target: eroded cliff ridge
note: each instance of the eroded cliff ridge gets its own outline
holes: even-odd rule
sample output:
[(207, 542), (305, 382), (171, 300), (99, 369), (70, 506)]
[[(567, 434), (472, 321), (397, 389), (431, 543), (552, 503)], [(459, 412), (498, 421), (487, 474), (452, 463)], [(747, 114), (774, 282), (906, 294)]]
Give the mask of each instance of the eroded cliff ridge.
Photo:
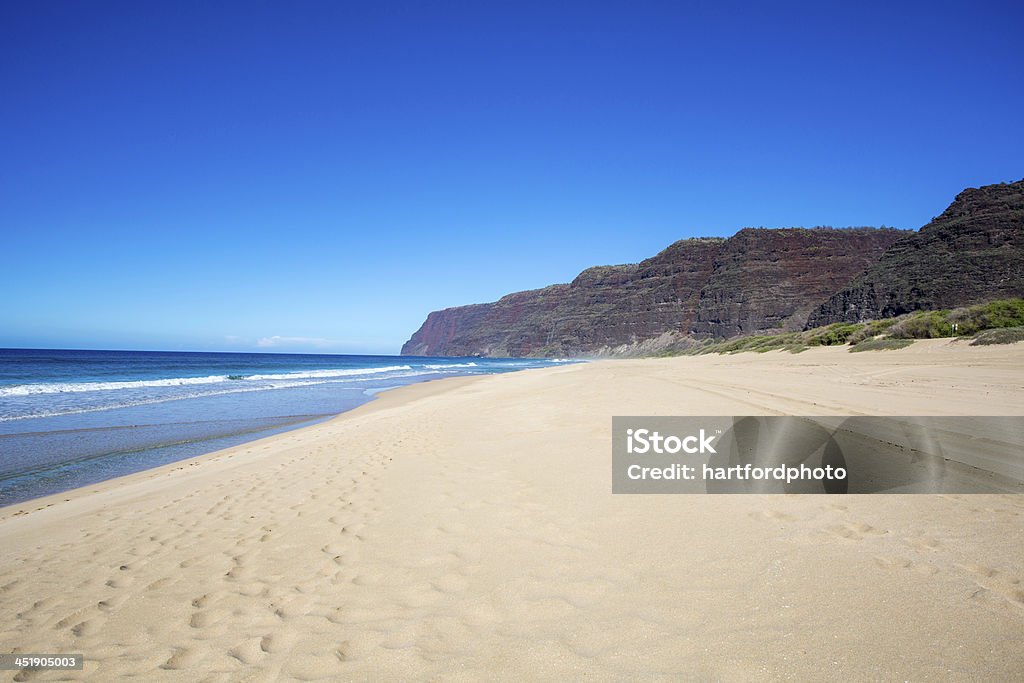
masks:
[(402, 354), (437, 356), (574, 356), (652, 340), (664, 334), (703, 337), (722, 337), (765, 330), (801, 329), (809, 311), (874, 262), (903, 232), (888, 228), (745, 229), (730, 238), (697, 238), (678, 241), (656, 255), (637, 264), (592, 267), (582, 272), (572, 282), (508, 295), (495, 302), (450, 308), (433, 312), (402, 349)]
[(806, 326), (813, 327), (840, 321), (856, 321), (891, 317), (917, 310), (947, 309), (998, 299), (1024, 296), (1024, 185), (1024, 180), (963, 190), (942, 214), (916, 232), (896, 241), (873, 265), (811, 313)]
[(698, 238), (679, 241), (639, 264), (594, 267), (584, 271), (570, 283), (511, 294), (493, 302), (434, 311), (401, 350), (406, 355), (573, 356), (612, 352), (645, 353), (695, 340), (803, 329), (832, 323), (890, 317), (915, 310), (947, 308), (1024, 295), (1024, 181), (964, 190), (940, 216), (916, 232), (884, 228), (742, 229), (730, 238)]

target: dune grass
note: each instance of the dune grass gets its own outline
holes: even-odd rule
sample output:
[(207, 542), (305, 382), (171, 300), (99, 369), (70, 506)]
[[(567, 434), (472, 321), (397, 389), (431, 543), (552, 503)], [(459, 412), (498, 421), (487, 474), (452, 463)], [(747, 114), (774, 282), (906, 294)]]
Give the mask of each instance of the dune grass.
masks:
[(850, 352), (857, 352), (881, 350), (894, 350), (904, 348), (913, 344), (914, 339), (894, 338), (880, 338), (866, 340), (850, 348)]
[(667, 356), (779, 351), (798, 353), (815, 346), (851, 345), (850, 351), (887, 350), (904, 348), (917, 339), (941, 338), (945, 337), (974, 338), (973, 345), (1013, 343), (1024, 340), (1024, 298), (998, 300), (977, 305), (949, 310), (919, 311), (892, 318), (859, 322), (840, 322), (808, 330), (743, 336), (725, 340), (707, 340), (690, 344), (686, 347), (666, 349), (655, 355)]
[(984, 331), (975, 336), (971, 344), (972, 346), (981, 345), (1008, 344), (1024, 341), (1024, 327), (1009, 327), (1005, 328), (1000, 328)]

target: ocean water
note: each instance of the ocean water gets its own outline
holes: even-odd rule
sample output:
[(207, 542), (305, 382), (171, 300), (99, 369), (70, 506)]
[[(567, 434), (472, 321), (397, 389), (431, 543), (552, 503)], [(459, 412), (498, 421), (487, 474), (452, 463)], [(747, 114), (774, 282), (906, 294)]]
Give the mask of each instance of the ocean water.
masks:
[(379, 391), (418, 382), (459, 375), (494, 374), (571, 361), (529, 359), (434, 358), (384, 356), (0, 349), (0, 507), (180, 460), (320, 421), (369, 401)]

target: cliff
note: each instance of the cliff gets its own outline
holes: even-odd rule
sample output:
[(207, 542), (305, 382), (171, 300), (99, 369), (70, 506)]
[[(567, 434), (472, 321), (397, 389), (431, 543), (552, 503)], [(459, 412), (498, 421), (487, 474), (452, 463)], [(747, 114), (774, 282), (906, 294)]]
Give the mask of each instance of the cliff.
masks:
[(801, 330), (813, 308), (871, 265), (892, 244), (905, 233), (894, 229), (743, 229), (726, 241), (716, 258), (711, 276), (699, 291), (698, 315), (689, 332), (696, 337), (724, 338), (755, 333)]
[(1024, 180), (963, 190), (943, 213), (918, 231), (898, 240), (868, 269), (814, 310), (806, 323), (808, 328), (841, 321), (857, 321), (890, 317), (917, 310), (945, 309), (979, 303), (994, 299), (1024, 296), (1024, 185)]
[(402, 348), (403, 355), (481, 355), (514, 357), (532, 355), (570, 355), (621, 343), (625, 340), (644, 339), (695, 319), (699, 289), (711, 271), (713, 258), (724, 240), (716, 237), (678, 241), (657, 255), (638, 264), (593, 267), (582, 272), (570, 283), (507, 295), (494, 303), (457, 307), (431, 313), (424, 324)]
[(731, 238), (701, 238), (678, 241), (655, 256), (637, 264), (593, 267), (584, 271), (570, 283), (508, 295), (493, 303), (456, 307), (433, 312), (402, 349), (403, 355), (456, 356), (575, 356), (623, 345), (638, 344), (663, 336), (726, 337), (744, 333), (801, 329), (809, 312), (870, 265), (905, 232), (890, 229), (842, 228), (743, 229)]

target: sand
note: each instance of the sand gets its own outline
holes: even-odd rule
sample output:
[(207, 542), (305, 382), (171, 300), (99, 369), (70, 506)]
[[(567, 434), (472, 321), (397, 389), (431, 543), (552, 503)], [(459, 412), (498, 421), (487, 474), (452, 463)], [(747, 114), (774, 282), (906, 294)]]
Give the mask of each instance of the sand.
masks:
[(732, 414), (1024, 415), (1024, 346), (972, 347), (939, 339), (896, 351), (850, 354), (843, 348), (674, 359), (609, 361), (477, 378), (443, 380), (387, 392), (366, 406), (324, 423), (162, 468), (0, 510), (0, 651), (85, 653), (84, 671), (32, 674), (29, 679), (85, 678), (106, 681), (133, 675), (146, 680), (374, 680), (757, 679), (1012, 680), (1024, 676), (1024, 498), (1019, 495), (725, 496), (611, 496), (610, 431), (612, 414)]

